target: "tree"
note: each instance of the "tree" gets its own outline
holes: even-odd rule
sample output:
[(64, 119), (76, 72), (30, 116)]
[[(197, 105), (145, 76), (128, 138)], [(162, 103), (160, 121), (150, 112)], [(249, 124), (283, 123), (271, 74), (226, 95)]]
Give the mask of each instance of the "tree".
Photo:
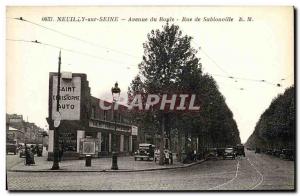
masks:
[[(161, 94), (186, 93), (191, 93), (196, 94), (196, 105), (202, 103), (203, 106), (201, 112), (189, 113), (185, 113), (169, 112), (157, 110), (152, 110), (142, 113), (132, 112), (133, 119), (141, 119), (140, 125), (144, 128), (152, 129), (155, 133), (155, 129), (159, 129), (160, 139), (160, 152), (163, 152), (163, 138), (167, 135), (171, 144), (171, 135), (176, 135), (177, 137), (184, 136), (185, 140), (190, 136), (199, 136), (203, 131), (212, 137), (215, 140), (211, 142), (237, 143), (239, 139), (238, 130), (231, 111), (227, 106), (224, 98), (218, 90), (216, 83), (211, 76), (202, 74), (202, 66), (199, 59), (196, 56), (197, 51), (191, 47), (191, 43), (192, 37), (183, 34), (177, 25), (167, 23), (162, 29), (152, 30), (147, 36), (147, 41), (143, 44), (144, 50), (143, 60), (139, 65), (139, 75), (134, 78), (128, 90), (128, 96), (133, 97), (139, 93), (163, 95)], [(229, 131), (233, 135), (228, 136)]]
[(293, 86), (285, 90), (284, 94), (279, 95), (273, 99), (270, 105), (261, 116), (255, 127), (254, 131), (247, 141), (247, 145), (252, 148), (256, 147), (263, 148), (295, 148), (295, 103), (294, 96), (295, 92), (294, 90), (294, 86)]

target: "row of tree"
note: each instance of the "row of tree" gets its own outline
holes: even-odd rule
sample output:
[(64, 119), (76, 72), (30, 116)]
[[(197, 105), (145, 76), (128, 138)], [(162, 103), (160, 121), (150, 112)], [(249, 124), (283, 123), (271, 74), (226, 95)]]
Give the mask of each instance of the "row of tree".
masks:
[(295, 90), (294, 86), (291, 87), (286, 89), (284, 93), (279, 95), (273, 99), (270, 105), (261, 116), (255, 127), (255, 130), (249, 138), (246, 144), (251, 148), (261, 148), (265, 149), (270, 148), (274, 149), (289, 148), (295, 148)]
[[(191, 43), (192, 37), (183, 34), (178, 25), (173, 25), (166, 24), (162, 30), (152, 30), (147, 36), (147, 41), (143, 44), (144, 50), (143, 60), (139, 65), (139, 73), (132, 81), (128, 89), (128, 93), (129, 101), (138, 94), (155, 94), (157, 95), (179, 93), (188, 93), (196, 95), (195, 105), (200, 105), (200, 110), (196, 112), (178, 112), (157, 110), (153, 108), (148, 111), (140, 112), (134, 111), (130, 113), (131, 117), (139, 126), (139, 130), (145, 130), (149, 133), (160, 136), (160, 149), (162, 153), (164, 147), (170, 148), (179, 154), (183, 151), (197, 150), (202, 147), (223, 147), (240, 143), (239, 131), (232, 113), (226, 104), (225, 99), (219, 91), (215, 80), (209, 75), (202, 73), (202, 65), (199, 58), (196, 57), (197, 50), (191, 47)], [(192, 143), (197, 139), (198, 145), (196, 150)], [(167, 145), (163, 138), (168, 138)]]

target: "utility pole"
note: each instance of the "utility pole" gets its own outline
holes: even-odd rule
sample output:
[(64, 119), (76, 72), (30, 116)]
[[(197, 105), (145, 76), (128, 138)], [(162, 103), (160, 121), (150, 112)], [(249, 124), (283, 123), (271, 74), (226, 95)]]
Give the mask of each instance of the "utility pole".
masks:
[[(53, 164), (51, 169), (54, 170), (58, 170), (59, 168), (59, 126), (58, 126), (54, 128), (54, 142), (53, 159)], [(57, 105), (56, 109), (57, 113), (59, 113), (59, 109), (60, 91), (60, 83), (61, 75), (60, 71), (61, 67), (61, 51), (59, 52), (58, 65), (58, 71), (57, 88), (57, 98), (56, 96)]]

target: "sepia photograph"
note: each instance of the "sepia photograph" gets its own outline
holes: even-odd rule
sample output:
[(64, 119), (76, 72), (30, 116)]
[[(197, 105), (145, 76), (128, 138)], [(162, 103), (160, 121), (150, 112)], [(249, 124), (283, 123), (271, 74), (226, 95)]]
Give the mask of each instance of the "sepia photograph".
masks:
[(295, 8), (291, 6), (77, 6), (24, 6), (10, 5), (5, 7), (5, 24), (6, 90), (6, 156), (6, 188), (9, 192), (18, 191), (126, 191), (156, 192), (185, 191), (208, 192), (239, 191), (259, 192), (268, 191), (296, 191), (296, 154), (295, 31)]

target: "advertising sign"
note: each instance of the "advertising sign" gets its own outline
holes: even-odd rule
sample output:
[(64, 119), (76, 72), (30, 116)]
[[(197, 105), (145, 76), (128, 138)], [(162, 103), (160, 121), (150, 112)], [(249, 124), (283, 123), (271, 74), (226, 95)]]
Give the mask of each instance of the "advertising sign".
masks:
[(95, 140), (88, 140), (84, 138), (85, 140), (80, 141), (82, 142), (82, 150), (81, 154), (88, 155), (92, 155), (96, 153), (96, 144)]
[(132, 126), (132, 135), (138, 135), (138, 127), (136, 126)]
[[(79, 77), (72, 77), (72, 79), (62, 79), (61, 78), (60, 89), (59, 111), (61, 116), (61, 120), (80, 120), (80, 110), (81, 88), (81, 78)], [(58, 77), (53, 75), (52, 101), (52, 120), (55, 120), (55, 116), (57, 104), (57, 87)]]

